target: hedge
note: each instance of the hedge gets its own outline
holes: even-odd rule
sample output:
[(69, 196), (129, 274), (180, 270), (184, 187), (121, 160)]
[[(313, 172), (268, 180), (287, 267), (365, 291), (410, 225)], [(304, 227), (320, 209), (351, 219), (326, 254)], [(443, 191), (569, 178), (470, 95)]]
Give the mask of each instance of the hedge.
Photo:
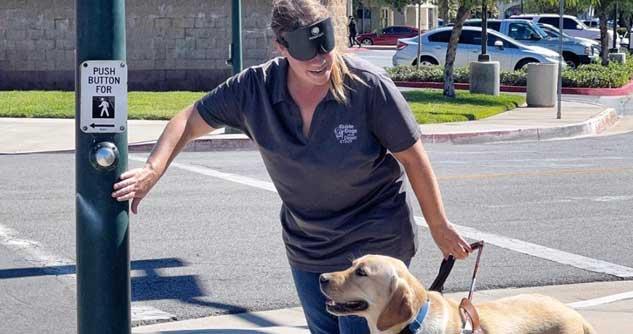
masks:
[[(563, 87), (570, 87), (603, 88), (616, 88), (624, 86), (633, 79), (633, 59), (631, 59), (631, 55), (627, 55), (627, 61), (623, 64), (612, 62), (607, 66), (603, 66), (598, 63), (582, 65), (575, 69), (565, 69), (562, 73)], [(418, 69), (414, 66), (399, 66), (386, 69), (393, 81), (433, 82), (444, 82), (444, 68), (436, 64), (429, 66), (422, 66)], [(527, 86), (527, 70), (520, 70), (511, 72), (501, 72), (500, 77), (501, 85), (518, 86)], [(469, 83), (469, 69), (465, 67), (454, 69), (454, 79), (456, 83)]]

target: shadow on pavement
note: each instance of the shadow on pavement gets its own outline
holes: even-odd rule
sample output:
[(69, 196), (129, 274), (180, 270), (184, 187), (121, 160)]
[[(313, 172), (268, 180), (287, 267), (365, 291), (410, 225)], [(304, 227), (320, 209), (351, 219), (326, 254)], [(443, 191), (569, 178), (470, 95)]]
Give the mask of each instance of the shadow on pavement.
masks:
[[(144, 272), (144, 276), (136, 276), (131, 278), (132, 294), (131, 298), (133, 302), (153, 300), (178, 300), (184, 303), (220, 310), (222, 314), (233, 314), (258, 326), (267, 327), (280, 325), (248, 312), (252, 311), (241, 306), (229, 304), (204, 301), (197, 298), (206, 296), (199, 284), (197, 275), (161, 276), (156, 269), (167, 268), (184, 267), (188, 264), (179, 258), (164, 258), (162, 259), (136, 260), (131, 262), (131, 270)], [(76, 265), (61, 265), (59, 266), (31, 267), (27, 268), (0, 269), (0, 280), (32, 277), (70, 275), (76, 274)], [(169, 333), (261, 333), (257, 331), (214, 330), (210, 331), (178, 331)]]

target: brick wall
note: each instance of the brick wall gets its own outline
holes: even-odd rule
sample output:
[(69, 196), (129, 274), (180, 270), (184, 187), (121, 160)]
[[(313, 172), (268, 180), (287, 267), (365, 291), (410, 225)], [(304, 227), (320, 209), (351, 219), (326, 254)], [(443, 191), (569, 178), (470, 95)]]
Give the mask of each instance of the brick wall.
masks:
[[(129, 90), (209, 90), (231, 75), (232, 69), (226, 62), (231, 36), (231, 0), (126, 0), (127, 62), (129, 66)], [(0, 89), (74, 89), (75, 43), (75, 15), (74, 0), (0, 0)], [(270, 0), (242, 0), (243, 40), (243, 59), (245, 67), (263, 62), (273, 56), (272, 31), (268, 28), (270, 21)], [(346, 0), (322, 0), (332, 12), (337, 24), (337, 45), (346, 45)]]

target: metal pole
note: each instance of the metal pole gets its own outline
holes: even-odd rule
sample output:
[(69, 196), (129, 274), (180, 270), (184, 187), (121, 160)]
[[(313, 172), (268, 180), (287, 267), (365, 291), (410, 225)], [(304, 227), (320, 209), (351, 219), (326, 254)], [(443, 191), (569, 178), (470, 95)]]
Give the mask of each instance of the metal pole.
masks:
[(488, 54), (487, 53), (487, 0), (482, 0), (482, 25), (481, 23), (482, 31), (481, 53), (478, 57), (478, 61), (481, 62), (489, 62), (490, 58)]
[(231, 57), (232, 61), (233, 73), (236, 74), (242, 71), (242, 66), (243, 61), (242, 52), (242, 31), (241, 4), (241, 0), (232, 0), (232, 53)]
[[(233, 74), (237, 74), (241, 72), (243, 68), (242, 38), (242, 28), (241, 5), (241, 0), (232, 0), (232, 41), (230, 49), (231, 50), (230, 61), (232, 68)], [(238, 129), (226, 126), (225, 131), (226, 134), (238, 134), (242, 132)]]
[(421, 10), (422, 0), (418, 1), (418, 17), (417, 21), (418, 31), (418, 40), (417, 53), (417, 57), (416, 68), (418, 69), (420, 68), (420, 64), (421, 44)]
[(616, 0), (614, 8), (613, 31), (613, 47), (611, 51), (611, 52), (615, 53), (619, 52), (619, 47), (617, 44), (618, 35), (617, 32), (618, 10), (618, 3)]
[(559, 58), (558, 75), (558, 92), (557, 115), (557, 119), (562, 119), (562, 114), (561, 110), (562, 106), (562, 72), (564, 59), (563, 56), (563, 34), (564, 32), (563, 27), (564, 4), (564, 0), (559, 0), (559, 32), (560, 30), (559, 39), (559, 54), (560, 60)]
[(523, 0), (521, 0), (520, 5), (521, 14), (524, 14), (524, 5)]
[[(77, 323), (78, 334), (107, 333), (131, 333), (129, 230), (129, 202), (119, 202), (112, 198), (113, 185), (127, 168), (127, 70), (124, 62), (126, 58), (125, 21), (125, 0), (76, 0), (76, 85), (75, 89), (76, 113), (75, 133), (76, 223)], [(112, 69), (119, 73), (125, 73), (125, 81), (118, 86), (124, 86), (124, 93), (117, 95), (103, 91), (104, 98), (126, 102), (115, 109), (112, 105), (112, 116), (124, 114), (124, 122), (114, 127), (111, 119), (103, 119), (103, 125), (92, 122), (91, 126), (82, 125), (82, 121), (87, 122), (94, 111), (82, 108), (83, 94), (92, 94), (86, 85), (82, 88), (82, 62), (97, 61), (116, 61), (117, 67)]]

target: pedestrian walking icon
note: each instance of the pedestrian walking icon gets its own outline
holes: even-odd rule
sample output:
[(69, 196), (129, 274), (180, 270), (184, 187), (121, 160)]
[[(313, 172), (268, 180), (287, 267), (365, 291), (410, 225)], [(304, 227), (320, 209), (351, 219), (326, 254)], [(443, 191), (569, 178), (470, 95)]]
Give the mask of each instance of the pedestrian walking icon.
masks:
[(115, 118), (115, 96), (93, 96), (92, 107), (92, 119), (111, 119)]

